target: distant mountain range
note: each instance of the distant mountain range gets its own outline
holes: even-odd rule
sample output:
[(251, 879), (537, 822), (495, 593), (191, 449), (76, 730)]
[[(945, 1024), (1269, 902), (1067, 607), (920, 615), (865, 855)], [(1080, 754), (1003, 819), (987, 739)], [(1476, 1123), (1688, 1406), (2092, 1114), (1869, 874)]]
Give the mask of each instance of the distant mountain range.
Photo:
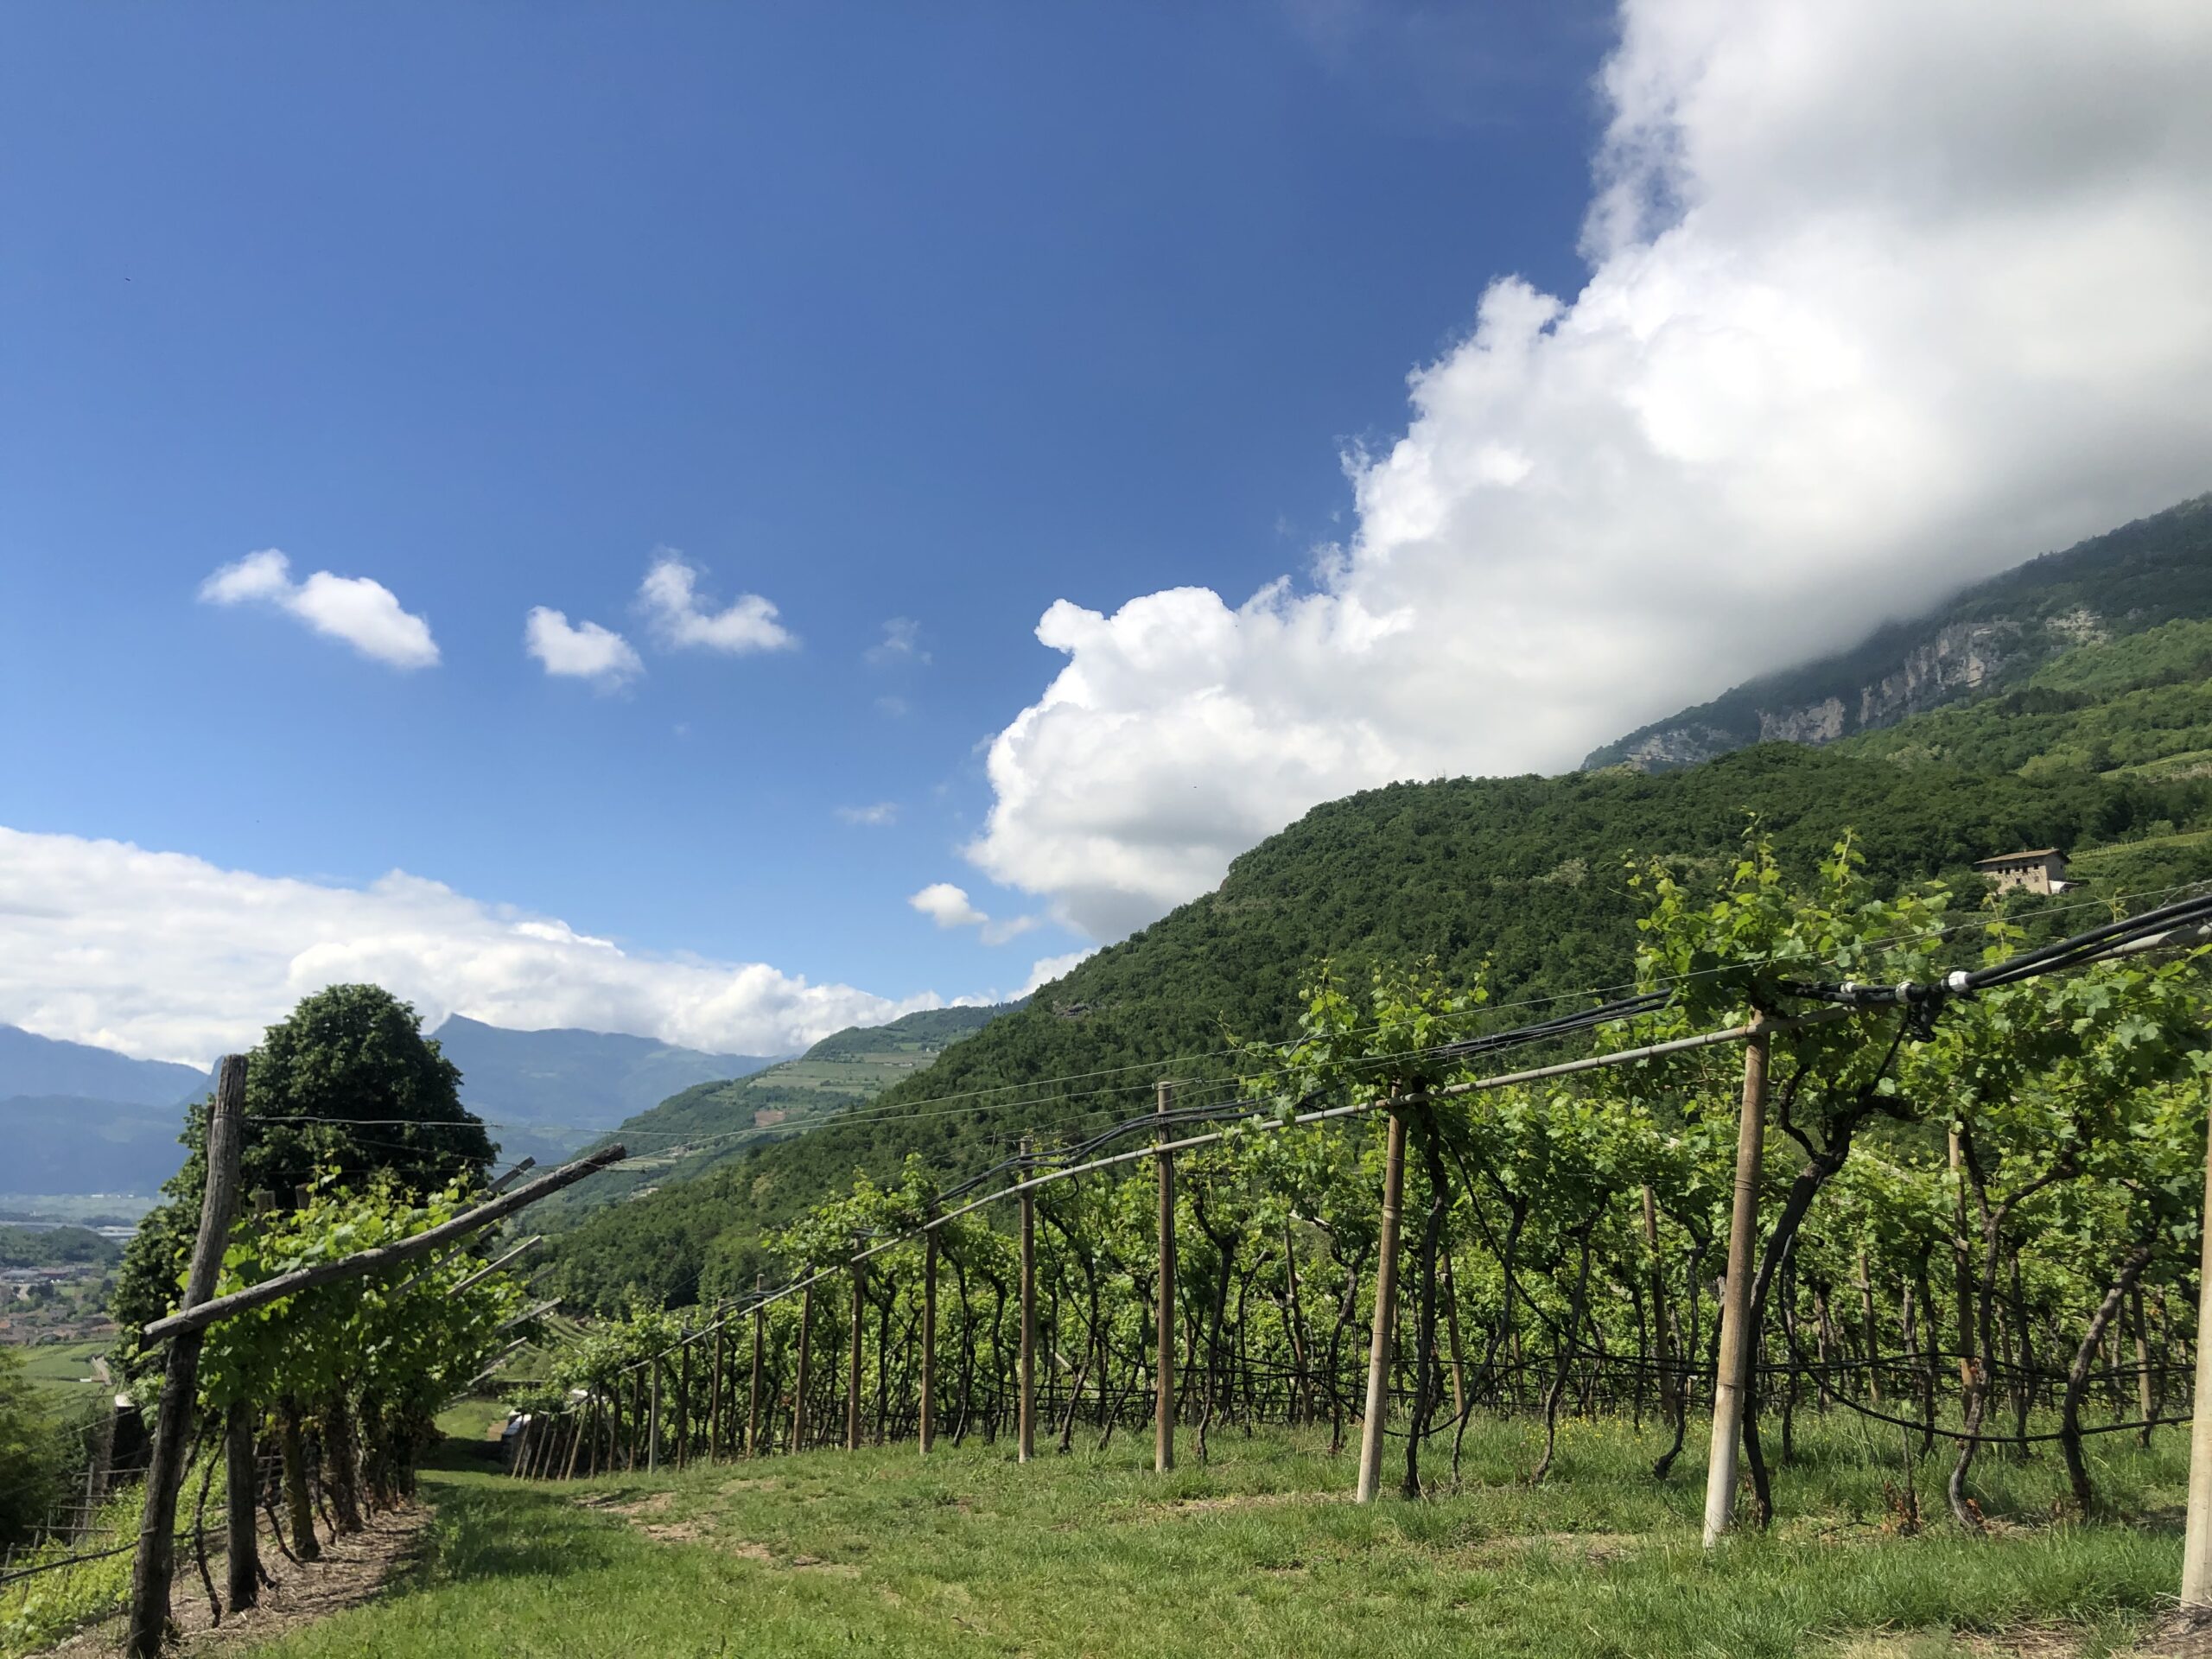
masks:
[(1680, 769), (1764, 741), (1822, 745), (1955, 702), (2022, 684), (2044, 664), (2078, 646), (2139, 634), (2176, 620), (2212, 618), (2212, 493), (2042, 557), (1971, 588), (1920, 619), (1885, 626), (1852, 650), (1739, 684), (1719, 697), (1641, 728), (1586, 757), (1584, 770), (1626, 766), (1645, 772)]
[[(189, 1065), (137, 1059), (99, 1047), (42, 1037), (0, 1024), (0, 1142), (8, 1149), (0, 1188), (16, 1194), (151, 1193), (179, 1166), (185, 1104), (205, 1095), (209, 1077)], [(773, 1057), (714, 1054), (625, 1034), (563, 1029), (510, 1031), (454, 1015), (435, 1033), (443, 1051), (463, 1071), (463, 1102), (488, 1122), (505, 1161), (529, 1155), (546, 1163), (593, 1141), (625, 1119), (697, 1084), (739, 1078), (773, 1064)]]
[(700, 1083), (618, 1124), (605, 1139), (621, 1141), (631, 1155), (624, 1163), (548, 1201), (535, 1213), (539, 1225), (564, 1223), (669, 1181), (690, 1179), (767, 1142), (788, 1138), (876, 1096), (929, 1066), (949, 1046), (971, 1035), (1018, 1005), (960, 1007), (914, 1013), (880, 1027), (849, 1027), (821, 1040), (804, 1054), (737, 1080)]

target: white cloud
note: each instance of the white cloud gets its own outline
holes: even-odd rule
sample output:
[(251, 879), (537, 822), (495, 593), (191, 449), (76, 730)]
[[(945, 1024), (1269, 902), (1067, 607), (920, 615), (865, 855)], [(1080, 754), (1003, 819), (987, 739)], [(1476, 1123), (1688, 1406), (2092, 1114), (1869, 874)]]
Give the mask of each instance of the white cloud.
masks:
[(1967, 0), (1795, 0), (1749, 9), (1708, 0), (1630, 0), (1603, 84), (1611, 112), (1585, 237), (1590, 277), (1572, 300), (1503, 277), (1483, 294), (1471, 334), (1410, 378), (1411, 425), (1387, 451), (1347, 457), (1358, 521), (1346, 544), (1322, 550), (1310, 591), (1276, 582), (1237, 606), (1197, 588), (1145, 594), (1108, 616), (1061, 601), (1037, 629), (1068, 663), (990, 748), (994, 808), (969, 855), (997, 880), (1052, 897), (1059, 913), (1097, 937), (1115, 937), (1215, 884), (1235, 854), (1321, 800), (1400, 778), (1567, 768), (1592, 746), (1752, 675), (1838, 645), (1970, 580), (2196, 493), (2212, 480), (2212, 194), (2202, 188), (2212, 147), (2212, 8), (2031, 0), (2007, 8), (2001, 29)]
[(996, 921), (974, 904), (964, 889), (948, 882), (933, 883), (912, 895), (907, 901), (912, 908), (931, 919), (940, 930), (975, 926), (983, 944), (995, 945), (1005, 943), (1043, 925), (1041, 918), (1026, 915)]
[(572, 626), (563, 612), (540, 605), (527, 613), (524, 638), (527, 653), (539, 662), (550, 676), (584, 678), (610, 690), (644, 671), (639, 654), (620, 634), (588, 620)]
[(0, 1019), (42, 1034), (197, 1065), (250, 1045), (302, 996), (335, 982), (373, 981), (413, 1002), (432, 1026), (453, 1012), (511, 1027), (575, 1027), (633, 1033), (721, 1052), (792, 1052), (849, 1025), (873, 1025), (942, 1001), (931, 994), (895, 1001), (842, 984), (815, 984), (767, 965), (637, 954), (556, 919), (485, 904), (435, 881), (396, 871), (360, 889), (226, 869), (188, 855), (148, 851), (128, 843), (0, 830)]
[(734, 654), (795, 648), (798, 640), (778, 620), (778, 607), (759, 594), (743, 594), (720, 612), (703, 607), (696, 588), (700, 571), (673, 550), (661, 550), (639, 588), (639, 607), (651, 619), (664, 643), (675, 647), (698, 647)]
[(1016, 997), (1026, 997), (1033, 995), (1046, 984), (1065, 976), (1096, 952), (1094, 948), (1039, 959), (1033, 963), (1027, 981), (1016, 994)]
[(964, 889), (948, 882), (932, 883), (911, 896), (908, 902), (912, 908), (931, 919), (942, 930), (983, 924), (988, 920), (987, 914), (974, 906)]
[(864, 660), (872, 667), (886, 669), (908, 665), (926, 667), (932, 660), (930, 653), (920, 646), (920, 625), (913, 620), (901, 617), (887, 620), (883, 625), (883, 639), (863, 652)]
[(834, 809), (834, 814), (840, 821), (851, 825), (868, 827), (888, 827), (896, 822), (899, 809), (896, 803), (886, 801), (861, 806), (840, 806)]
[(216, 570), (200, 584), (199, 597), (204, 602), (227, 606), (247, 602), (268, 602), (292, 614), (318, 632), (345, 641), (364, 655), (397, 668), (411, 670), (435, 664), (441, 658), (426, 620), (403, 609), (393, 592), (369, 577), (340, 577), (327, 571), (313, 572), (302, 583), (291, 580), (288, 556), (272, 549), (255, 552)]

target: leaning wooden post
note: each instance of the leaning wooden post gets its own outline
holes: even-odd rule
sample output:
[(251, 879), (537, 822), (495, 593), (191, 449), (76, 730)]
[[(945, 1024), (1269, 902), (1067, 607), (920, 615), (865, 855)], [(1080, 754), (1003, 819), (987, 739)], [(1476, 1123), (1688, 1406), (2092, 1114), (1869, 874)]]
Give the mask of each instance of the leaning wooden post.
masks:
[[(1175, 1179), (1172, 1154), (1163, 1150), (1155, 1154), (1157, 1198), (1157, 1282), (1155, 1399), (1155, 1472), (1171, 1471), (1174, 1464), (1174, 1404), (1177, 1331), (1175, 1291), (1177, 1279), (1174, 1231)], [(1163, 1080), (1157, 1084), (1155, 1113), (1163, 1117), (1172, 1109), (1174, 1084)], [(1156, 1138), (1163, 1146), (1170, 1136), (1163, 1126)]]
[[(170, 1624), (170, 1592), (176, 1503), (197, 1407), (197, 1371), (205, 1335), (196, 1329), (172, 1338), (144, 1487), (143, 1515), (133, 1571), (132, 1596), (126, 1650), (132, 1659), (158, 1659)], [(206, 1135), (207, 1176), (201, 1214), (181, 1306), (188, 1308), (213, 1298), (238, 1193), (246, 1062), (243, 1056), (230, 1055), (220, 1060)]]
[(858, 1451), (861, 1438), (861, 1393), (865, 1298), (866, 1263), (857, 1254), (864, 1247), (857, 1238), (852, 1245), (856, 1255), (850, 1269), (852, 1306), (849, 1332), (849, 1350), (846, 1395), (845, 1450)]
[(1374, 1308), (1370, 1336), (1370, 1363), (1356, 1499), (1362, 1503), (1374, 1502), (1379, 1492), (1395, 1335), (1397, 1260), (1402, 1206), (1406, 1128), (1404, 1114), (1394, 1108), (1389, 1114)]
[(918, 1445), (920, 1453), (926, 1456), (932, 1450), (934, 1437), (933, 1411), (935, 1390), (938, 1272), (939, 1243), (938, 1229), (931, 1227), (925, 1235), (924, 1290), (919, 1369)]
[(2200, 1304), (2196, 1344), (2184, 1545), (2180, 1602), (2184, 1608), (2212, 1608), (2212, 1145), (2209, 1145), (2200, 1273)]
[(747, 1457), (760, 1456), (760, 1413), (764, 1370), (766, 1305), (764, 1297), (765, 1274), (756, 1273), (747, 1421), (745, 1446)]
[[(1035, 1249), (1035, 1206), (1033, 1192), (1025, 1191), (1019, 1197), (1019, 1233), (1020, 1330), (1018, 1403), (1018, 1462), (1026, 1463), (1034, 1457), (1036, 1299)], [(1033, 1138), (1025, 1135), (1020, 1144), (1020, 1172), (1025, 1183), (1030, 1173)]]
[(1757, 1334), (1749, 1329), (1763, 1155), (1764, 1119), (1770, 1044), (1764, 1013), (1754, 1013), (1745, 1050), (1744, 1081), (1716, 1378), (1703, 1536), (1705, 1547), (1712, 1548), (1732, 1525), (1742, 1430)]
[(809, 1269), (808, 1281), (803, 1290), (800, 1314), (801, 1322), (794, 1382), (794, 1409), (791, 1450), (795, 1452), (804, 1449), (806, 1439), (807, 1393), (810, 1378), (811, 1306), (813, 1297), (812, 1274)]

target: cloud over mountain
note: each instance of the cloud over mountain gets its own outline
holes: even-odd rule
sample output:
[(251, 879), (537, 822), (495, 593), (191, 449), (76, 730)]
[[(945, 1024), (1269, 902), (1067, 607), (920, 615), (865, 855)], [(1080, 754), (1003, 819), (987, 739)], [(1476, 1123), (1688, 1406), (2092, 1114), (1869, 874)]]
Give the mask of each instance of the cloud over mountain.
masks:
[(2212, 195), (2202, 187), (2212, 146), (2212, 9), (2024, 0), (2002, 19), (1967, 3), (1629, 0), (1601, 82), (1609, 113), (1583, 239), (1590, 276), (1571, 298), (1501, 276), (1481, 296), (1470, 335), (1410, 377), (1411, 423), (1388, 450), (1348, 455), (1357, 521), (1347, 541), (1320, 550), (1309, 585), (1277, 582), (1237, 604), (1201, 588), (1137, 596), (1109, 615), (1060, 601), (1036, 630), (1068, 663), (991, 745), (992, 812), (969, 856), (995, 880), (1040, 893), (1094, 937), (1114, 938), (1214, 884), (1233, 855), (1320, 800), (1399, 778), (1558, 769), (1621, 728), (1854, 636), (1970, 580), (2203, 489), (2212, 440)]
[(486, 904), (436, 882), (395, 870), (362, 888), (225, 869), (198, 858), (127, 844), (0, 829), (0, 1020), (49, 1036), (197, 1065), (253, 1042), (301, 996), (335, 982), (374, 981), (413, 1002), (431, 1026), (452, 1013), (513, 1027), (574, 1027), (652, 1035), (677, 1045), (723, 1052), (792, 1052), (849, 1025), (878, 1023), (943, 1001), (930, 995), (895, 1001), (841, 984), (816, 984), (764, 964), (641, 955), (551, 918)]

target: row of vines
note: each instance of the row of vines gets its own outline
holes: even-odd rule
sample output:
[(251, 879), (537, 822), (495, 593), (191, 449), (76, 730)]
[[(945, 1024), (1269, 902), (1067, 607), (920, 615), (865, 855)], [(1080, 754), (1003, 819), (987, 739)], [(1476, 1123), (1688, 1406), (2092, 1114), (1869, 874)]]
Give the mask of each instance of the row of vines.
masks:
[[(2099, 1509), (2090, 1440), (2149, 1427), (2180, 1403), (2193, 1354), (2208, 1066), (2201, 955), (2173, 950), (2090, 963), (1955, 998), (1799, 1026), (1810, 981), (1939, 985), (1954, 968), (2017, 952), (2020, 936), (1936, 887), (1893, 899), (1870, 893), (1846, 842), (1809, 891), (1793, 891), (1757, 839), (1710, 892), (1657, 867), (1637, 876), (1646, 905), (1637, 981), (1666, 1001), (1597, 1039), (1621, 1052), (1771, 1015), (1771, 1096), (1752, 1289), (1753, 1396), (1744, 1439), (1756, 1517), (1767, 1520), (1804, 1411), (1853, 1411), (1906, 1459), (1939, 1458), (1952, 1515), (1977, 1529), (1976, 1459), (2058, 1453), (2080, 1511)], [(1399, 1289), (1383, 1319), (1396, 1482), (1409, 1497), (1456, 1478), (1460, 1445), (1476, 1414), (1525, 1414), (1533, 1426), (1529, 1478), (1552, 1474), (1561, 1419), (1618, 1412), (1658, 1421), (1665, 1478), (1712, 1392), (1743, 1068), (1736, 1046), (1709, 1046), (1458, 1097), (1440, 1094), (1481, 1067), (1453, 1042), (1499, 1020), (1480, 985), (1448, 985), (1421, 968), (1381, 973), (1357, 992), (1322, 974), (1291, 1044), (1245, 1049), (1243, 1094), (1262, 1103), (1218, 1141), (1175, 1159), (1171, 1333), (1177, 1360), (1172, 1414), (1205, 1458), (1210, 1438), (1267, 1422), (1308, 1426), (1341, 1448), (1363, 1414), (1382, 1226), (1382, 1111), (1283, 1128), (1314, 1102), (1396, 1105), (1407, 1145)], [(772, 1240), (787, 1287), (679, 1315), (656, 1308), (593, 1328), (514, 1402), (528, 1415), (517, 1472), (555, 1478), (634, 1465), (906, 1439), (926, 1433), (956, 1442), (1014, 1434), (1020, 1408), (1020, 1255), (1014, 1203), (947, 1219), (930, 1170), (912, 1161), (895, 1182), (859, 1179)], [(1034, 1440), (1042, 1450), (1106, 1445), (1154, 1419), (1159, 1286), (1158, 1178), (1149, 1158), (1033, 1190)], [(1050, 1169), (1058, 1149), (1039, 1140), (1031, 1167)]]

